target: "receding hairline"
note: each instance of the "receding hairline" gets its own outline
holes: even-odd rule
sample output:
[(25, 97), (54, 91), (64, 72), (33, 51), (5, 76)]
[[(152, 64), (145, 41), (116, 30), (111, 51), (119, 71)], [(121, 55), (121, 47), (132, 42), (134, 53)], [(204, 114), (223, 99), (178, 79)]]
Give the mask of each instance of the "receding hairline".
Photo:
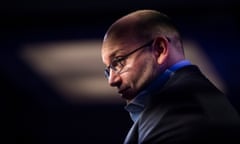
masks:
[(109, 39), (115, 40), (118, 39), (125, 38), (130, 36), (134, 36), (139, 39), (145, 39), (154, 37), (154, 35), (166, 35), (164, 36), (171, 35), (177, 35), (179, 38), (179, 33), (175, 25), (169, 17), (165, 14), (155, 10), (137, 10), (122, 17), (112, 24), (107, 31), (104, 40)]

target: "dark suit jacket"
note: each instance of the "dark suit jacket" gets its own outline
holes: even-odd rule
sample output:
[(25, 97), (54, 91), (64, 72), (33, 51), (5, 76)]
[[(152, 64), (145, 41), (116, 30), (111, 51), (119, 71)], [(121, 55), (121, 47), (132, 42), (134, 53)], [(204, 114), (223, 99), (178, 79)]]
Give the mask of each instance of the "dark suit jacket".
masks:
[(196, 66), (187, 66), (175, 72), (175, 73), (168, 81), (163, 88), (160, 89), (151, 95), (150, 103), (148, 104), (140, 117), (130, 130), (125, 140), (124, 144), (133, 144), (137, 143), (146, 144), (193, 144), (200, 143), (202, 144), (209, 143), (239, 143), (240, 135), (239, 126), (240, 128), (240, 119), (238, 113), (234, 109), (223, 93), (218, 90), (200, 71)]

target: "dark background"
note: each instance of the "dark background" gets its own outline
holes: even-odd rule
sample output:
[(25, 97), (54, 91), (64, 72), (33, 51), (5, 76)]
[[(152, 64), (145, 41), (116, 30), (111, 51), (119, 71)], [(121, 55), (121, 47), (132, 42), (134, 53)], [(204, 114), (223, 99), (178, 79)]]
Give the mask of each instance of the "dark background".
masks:
[(122, 143), (125, 136), (132, 123), (128, 115), (124, 110), (122, 104), (87, 103), (73, 104), (63, 99), (46, 83), (30, 69), (18, 57), (18, 52), (22, 44), (38, 42), (83, 39), (102, 39), (106, 30), (110, 24), (120, 17), (128, 13), (141, 8), (148, 9), (155, 9), (164, 12), (174, 19), (179, 27), (183, 37), (197, 40), (202, 46), (226, 84), (228, 90), (227, 94), (230, 100), (239, 112), (240, 106), (239, 90), (240, 86), (239, 69), (239, 35), (240, 29), (239, 2), (232, 0), (225, 1), (221, 0), (206, 1), (208, 0), (194, 1), (186, 0), (180, 1), (176, 0), (148, 1), (134, 1), (121, 0), (121, 2), (108, 0), (96, 1), (65, 0), (59, 1), (36, 0), (34, 1), (27, 0), (25, 1), (9, 1), (1, 3), (1, 28), (1, 50), (0, 54), (1, 78), (1, 104), (3, 112), (1, 116), (2, 122), (2, 141), (7, 141), (7, 143), (32, 143), (37, 144), (56, 143), (60, 144), (65, 143), (71, 144), (76, 143), (109, 143), (113, 144)]

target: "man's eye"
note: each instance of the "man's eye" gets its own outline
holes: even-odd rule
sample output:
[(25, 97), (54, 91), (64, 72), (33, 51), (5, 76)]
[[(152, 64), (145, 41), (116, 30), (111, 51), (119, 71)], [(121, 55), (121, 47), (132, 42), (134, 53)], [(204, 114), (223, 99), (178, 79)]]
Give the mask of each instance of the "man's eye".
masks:
[(112, 66), (114, 67), (119, 65), (120, 63), (121, 65), (121, 61), (125, 58), (119, 57), (117, 58), (115, 58), (112, 62)]

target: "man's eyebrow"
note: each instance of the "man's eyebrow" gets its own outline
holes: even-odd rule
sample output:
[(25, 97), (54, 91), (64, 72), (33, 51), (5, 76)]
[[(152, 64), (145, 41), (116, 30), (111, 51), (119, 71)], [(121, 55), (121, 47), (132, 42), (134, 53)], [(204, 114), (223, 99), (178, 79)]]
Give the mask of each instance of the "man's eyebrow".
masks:
[(113, 50), (112, 55), (111, 53), (109, 57), (110, 59), (111, 60), (117, 57), (120, 57), (125, 54), (123, 53), (124, 51), (124, 49), (118, 49), (114, 51)]
[[(121, 55), (118, 54), (121, 53), (122, 50), (121, 49), (117, 49), (117, 50), (110, 52), (112, 53), (108, 56), (107, 57), (108, 61), (109, 59), (109, 64), (117, 57)], [(110, 65), (108, 65), (105, 63), (104, 62), (105, 66), (109, 67), (108, 66)]]

